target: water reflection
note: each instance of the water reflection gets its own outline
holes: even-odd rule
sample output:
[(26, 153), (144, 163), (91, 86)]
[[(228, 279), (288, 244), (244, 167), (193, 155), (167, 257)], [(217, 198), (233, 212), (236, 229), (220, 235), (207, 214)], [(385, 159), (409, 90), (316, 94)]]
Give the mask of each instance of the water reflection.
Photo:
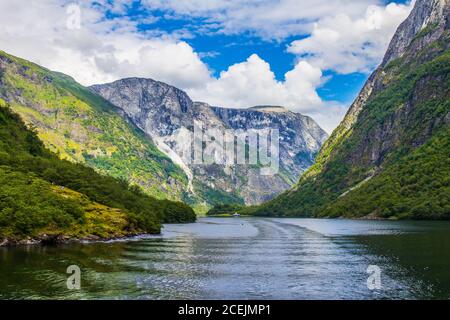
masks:
[[(161, 236), (142, 237), (133, 241), (69, 245), (58, 247), (0, 248), (0, 299), (28, 298), (37, 299), (279, 299), (369, 299), (386, 298), (405, 299), (428, 298), (450, 298), (450, 224), (445, 222), (398, 222), (298, 219), (204, 219), (193, 225), (168, 225)], [(82, 273), (82, 290), (70, 292), (66, 287), (66, 267), (74, 264), (80, 266)], [(382, 289), (373, 291), (367, 288), (367, 267), (373, 263), (382, 269)]]

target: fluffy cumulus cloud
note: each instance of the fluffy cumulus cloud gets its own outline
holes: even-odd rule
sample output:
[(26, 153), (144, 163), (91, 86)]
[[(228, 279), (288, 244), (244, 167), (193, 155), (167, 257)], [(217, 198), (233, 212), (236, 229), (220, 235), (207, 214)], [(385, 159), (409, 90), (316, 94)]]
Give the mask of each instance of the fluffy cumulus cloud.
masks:
[(221, 73), (219, 79), (212, 79), (203, 88), (196, 90), (192, 90), (193, 97), (197, 99), (205, 99), (211, 104), (219, 106), (227, 105), (237, 108), (243, 108), (258, 105), (279, 105), (281, 101), (283, 105), (295, 111), (310, 111), (316, 107), (321, 105), (322, 102), (316, 91), (316, 87), (322, 82), (322, 73), (320, 69), (312, 67), (310, 64), (304, 61), (298, 63), (293, 70), (289, 71), (285, 76), (285, 81), (281, 82), (276, 80), (274, 74), (271, 70), (269, 64), (263, 60), (258, 55), (254, 54), (244, 62), (233, 65), (228, 70)]
[(136, 23), (125, 18), (115, 19), (104, 19), (104, 10), (120, 11), (123, 7), (116, 4), (112, 7), (99, 5), (93, 7), (86, 3), (80, 10), (79, 29), (77, 23), (77, 10), (72, 10), (71, 5), (54, 0), (31, 0), (25, 5), (18, 1), (6, 1), (0, 0), (0, 18), (2, 25), (0, 35), (0, 48), (14, 54), (31, 60), (52, 69), (67, 73), (83, 84), (87, 85), (111, 81), (130, 76), (154, 78), (187, 89), (201, 85), (210, 78), (210, 72), (194, 50), (187, 43), (168, 36), (153, 37), (137, 32)]
[(367, 8), (363, 16), (355, 19), (346, 14), (339, 14), (321, 19), (316, 23), (310, 36), (304, 39), (292, 42), (288, 50), (302, 58), (323, 69), (333, 70), (345, 74), (355, 72), (368, 72), (381, 60), (388, 45), (399, 23), (405, 19), (411, 10), (411, 5), (402, 5), (391, 3), (385, 7), (372, 5)]
[[(80, 1), (80, 25), (77, 20), (78, 11), (65, 0), (30, 0), (26, 2), (0, 0), (0, 49), (33, 61), (51, 69), (69, 74), (84, 85), (108, 82), (127, 77), (147, 77), (166, 82), (186, 90), (194, 99), (221, 106), (241, 108), (256, 105), (284, 105), (292, 110), (311, 114), (325, 128), (331, 130), (339, 122), (347, 106), (322, 101), (316, 90), (326, 81), (322, 73), (327, 70), (343, 73), (359, 71), (367, 72), (379, 62), (390, 38), (398, 24), (405, 18), (412, 6), (391, 4), (387, 6), (380, 5), (378, 0), (251, 0), (247, 1), (227, 0), (141, 0), (148, 10), (144, 22), (150, 25), (162, 17), (152, 16), (153, 10), (163, 11), (171, 19), (182, 17), (190, 19), (200, 18), (202, 23), (192, 23), (189, 30), (176, 30), (170, 34), (151, 29), (144, 32), (138, 31), (139, 20), (129, 18), (126, 14), (129, 1), (121, 0)], [(268, 62), (253, 54), (245, 61), (231, 65), (216, 78), (202, 59), (207, 59), (203, 53), (199, 53), (183, 39), (203, 33), (238, 34), (249, 32), (267, 41), (284, 39), (289, 36), (299, 36), (299, 40), (292, 42), (287, 50), (298, 56), (296, 62), (281, 82), (277, 80)], [(106, 19), (106, 12), (113, 13)]]

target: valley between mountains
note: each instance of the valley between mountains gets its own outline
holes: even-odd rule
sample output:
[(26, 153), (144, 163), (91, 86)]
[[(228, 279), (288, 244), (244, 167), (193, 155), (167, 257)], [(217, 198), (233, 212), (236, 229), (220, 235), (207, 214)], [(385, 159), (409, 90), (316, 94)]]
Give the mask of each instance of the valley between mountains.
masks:
[[(230, 109), (194, 101), (182, 90), (152, 79), (129, 78), (86, 88), (68, 76), (0, 51), (0, 244), (66, 241), (70, 239), (101, 239), (160, 232), (162, 223), (195, 222), (196, 214), (209, 212), (284, 217), (337, 217), (379, 219), (450, 219), (450, 130), (450, 52), (450, 6), (448, 0), (418, 0), (409, 17), (398, 29), (380, 66), (370, 77), (338, 128), (329, 137), (311, 117), (292, 112), (281, 106), (256, 106), (245, 109)], [(237, 131), (275, 129), (279, 131), (279, 171), (273, 175), (261, 175), (259, 164), (222, 165), (218, 164), (198, 164), (185, 161), (186, 143), (193, 132), (194, 122), (206, 129)]]
[[(0, 161), (2, 179), (0, 229), (4, 244), (20, 242), (31, 243), (64, 241), (68, 239), (96, 239), (120, 237), (142, 233), (158, 233), (162, 222), (194, 222), (195, 215), (190, 206), (200, 213), (205, 212), (215, 205), (229, 204), (238, 206), (259, 204), (292, 187), (298, 178), (312, 163), (327, 135), (311, 118), (291, 112), (281, 107), (256, 107), (244, 110), (223, 109), (192, 101), (182, 90), (150, 79), (125, 79), (114, 83), (86, 88), (64, 74), (54, 72), (4, 52), (0, 52), (0, 102), (2, 114)], [(217, 164), (205, 165), (188, 165), (176, 154), (185, 144), (183, 139), (176, 139), (177, 135), (188, 132), (195, 120), (206, 128), (227, 129), (254, 129), (275, 128), (280, 130), (280, 169), (277, 175), (260, 176), (258, 165), (242, 165), (226, 167)]]
[[(193, 102), (183, 91), (169, 85), (149, 79), (124, 79), (113, 83), (85, 88), (66, 75), (56, 73), (3, 52), (0, 57), (2, 87), (0, 97), (30, 125), (34, 127), (47, 148), (59, 154), (61, 158), (89, 166), (101, 173), (125, 180), (131, 184), (139, 186), (148, 194), (156, 198), (183, 201), (203, 212), (214, 205), (226, 203), (245, 205), (261, 204), (293, 186), (300, 176), (312, 163), (327, 135), (311, 118), (277, 107), (269, 108), (261, 107), (239, 110), (212, 107), (204, 103)], [(219, 165), (191, 165), (184, 163), (180, 156), (187, 142), (182, 136), (191, 133), (194, 120), (205, 128), (228, 129), (250, 129), (273, 128), (280, 130), (280, 173), (272, 176), (260, 176), (258, 166), (243, 165), (226, 167)]]

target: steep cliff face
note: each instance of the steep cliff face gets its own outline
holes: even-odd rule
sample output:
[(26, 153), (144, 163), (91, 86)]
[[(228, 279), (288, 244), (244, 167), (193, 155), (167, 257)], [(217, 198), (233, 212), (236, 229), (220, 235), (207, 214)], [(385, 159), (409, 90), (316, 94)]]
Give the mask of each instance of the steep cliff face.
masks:
[[(130, 78), (107, 84), (91, 86), (91, 90), (100, 95), (120, 109), (137, 126), (150, 135), (160, 149), (164, 152), (185, 171), (190, 180), (190, 187), (194, 198), (187, 201), (201, 200), (206, 206), (222, 203), (257, 204), (271, 199), (292, 186), (298, 178), (311, 164), (327, 135), (313, 120), (302, 115), (290, 112), (280, 107), (258, 107), (241, 110), (212, 107), (205, 103), (194, 102), (183, 92), (166, 84), (149, 79)], [(192, 136), (194, 124), (206, 130), (210, 129), (227, 130), (278, 129), (280, 134), (280, 169), (278, 174), (265, 176), (260, 174), (259, 166), (245, 165), (196, 164), (186, 159)]]
[(212, 107), (215, 114), (224, 122), (227, 127), (237, 130), (241, 129), (245, 130), (256, 129), (275, 128), (280, 130), (280, 148), (279, 157), (284, 169), (290, 173), (290, 179), (297, 181), (299, 176), (308, 168), (312, 165), (316, 154), (327, 137), (327, 134), (319, 127), (315, 121), (308, 117), (300, 114), (291, 112), (282, 107), (266, 106), (262, 106), (241, 110)]
[(398, 29), (379, 68), (372, 74), (342, 122), (322, 148), (314, 164), (302, 177), (295, 188), (252, 212), (261, 215), (336, 216), (357, 216), (427, 218), (449, 218), (450, 212), (448, 177), (449, 173), (449, 73), (450, 65), (449, 44), (449, 0), (418, 0), (410, 16)]
[[(446, 28), (448, 11), (448, 0), (418, 0), (416, 4), (407, 20), (400, 25), (393, 38), (389, 46), (386, 54), (383, 60), (381, 67), (385, 66), (393, 60), (401, 57), (407, 52), (411, 53), (424, 48), (429, 44), (439, 39)], [(414, 38), (420, 35), (417, 39)]]

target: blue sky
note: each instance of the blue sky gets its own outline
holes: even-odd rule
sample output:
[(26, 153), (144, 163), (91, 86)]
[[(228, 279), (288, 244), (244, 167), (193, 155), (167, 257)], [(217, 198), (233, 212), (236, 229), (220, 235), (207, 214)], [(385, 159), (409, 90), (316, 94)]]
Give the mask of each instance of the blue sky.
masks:
[[(225, 107), (244, 108), (259, 104), (273, 104), (282, 105), (293, 111), (310, 115), (329, 132), (338, 124), (370, 73), (381, 60), (391, 37), (400, 22), (404, 20), (413, 6), (406, 0), (208, 0), (143, 0), (137, 1), (115, 0), (85, 0), (81, 1), (55, 0), (30, 0), (25, 7), (15, 2), (0, 0), (0, 16), (4, 30), (0, 35), (0, 48), (53, 69), (69, 74), (84, 85), (114, 81), (120, 78), (138, 76), (163, 81), (185, 90), (194, 99)], [(31, 21), (36, 21), (31, 28), (27, 28)]]
[[(125, 14), (138, 22), (148, 17), (159, 17), (156, 21), (149, 24), (145, 23), (139, 24), (139, 30), (143, 31), (159, 29), (169, 33), (175, 33), (180, 30), (189, 31), (188, 35), (180, 38), (188, 43), (198, 52), (216, 78), (231, 65), (244, 61), (252, 54), (256, 54), (270, 64), (277, 80), (283, 81), (286, 73), (294, 67), (296, 55), (287, 51), (287, 48), (292, 41), (307, 37), (307, 35), (292, 35), (282, 39), (265, 39), (248, 31), (233, 35), (215, 34), (202, 34), (195, 31), (208, 20), (204, 18), (174, 17), (169, 19), (164, 17), (172, 10), (149, 10), (139, 1), (134, 1)], [(329, 79), (322, 87), (318, 88), (319, 95), (325, 101), (336, 101), (343, 104), (350, 104), (359, 92), (368, 77), (368, 72), (354, 72), (347, 74), (341, 74), (328, 70), (324, 73)], [(385, 0), (380, 2), (380, 5), (387, 5), (391, 3), (404, 4), (410, 2), (406, 0)], [(108, 13), (113, 17), (117, 17), (121, 15)]]

